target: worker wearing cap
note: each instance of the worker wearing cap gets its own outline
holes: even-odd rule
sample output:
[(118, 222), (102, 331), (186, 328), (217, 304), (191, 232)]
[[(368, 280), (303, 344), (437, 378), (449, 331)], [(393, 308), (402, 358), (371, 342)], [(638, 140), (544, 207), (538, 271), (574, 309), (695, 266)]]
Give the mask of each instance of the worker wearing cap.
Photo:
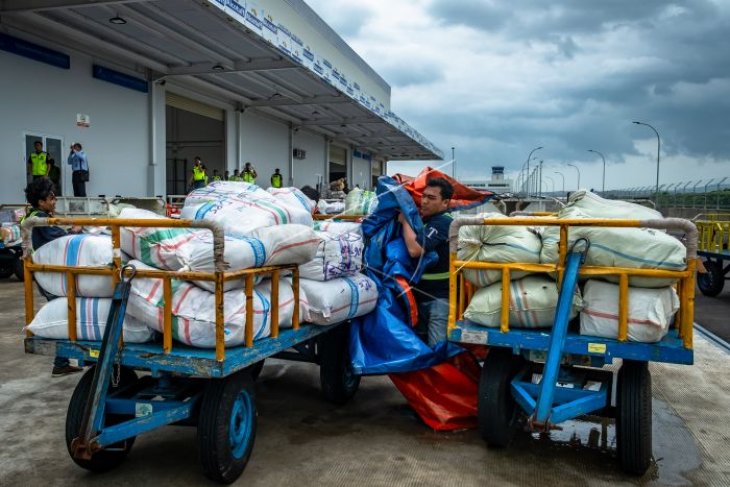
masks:
[(280, 168), (276, 168), (274, 173), (272, 174), (271, 179), (271, 186), (274, 188), (281, 188), (283, 183), (283, 177), (280, 172)]
[(197, 155), (194, 159), (194, 165), (192, 171), (191, 186), (195, 189), (203, 188), (207, 184), (205, 183), (207, 176), (203, 167), (201, 158)]

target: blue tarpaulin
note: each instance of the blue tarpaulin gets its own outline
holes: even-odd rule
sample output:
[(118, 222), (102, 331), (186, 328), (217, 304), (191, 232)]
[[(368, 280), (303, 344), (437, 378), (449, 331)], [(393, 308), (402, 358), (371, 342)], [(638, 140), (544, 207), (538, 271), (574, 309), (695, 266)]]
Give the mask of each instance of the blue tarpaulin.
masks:
[(438, 259), (434, 251), (428, 253), (421, 259), (410, 258), (401, 235), (401, 225), (397, 219), (399, 212), (403, 214), (421, 240), (424, 227), (417, 207), (408, 191), (391, 177), (380, 176), (377, 187), (378, 205), (376, 211), (363, 222), (362, 231), (367, 243), (364, 255), (367, 275), (375, 281), (379, 290), (379, 299), (374, 311), (363, 317), (354, 320), (350, 338), (350, 352), (354, 371), (358, 374), (381, 374), (414, 371), (434, 366), (463, 351), (457, 346), (445, 341), (432, 349), (417, 336), (398, 300), (404, 288), (395, 279), (398, 275), (413, 283), (417, 283), (426, 268)]

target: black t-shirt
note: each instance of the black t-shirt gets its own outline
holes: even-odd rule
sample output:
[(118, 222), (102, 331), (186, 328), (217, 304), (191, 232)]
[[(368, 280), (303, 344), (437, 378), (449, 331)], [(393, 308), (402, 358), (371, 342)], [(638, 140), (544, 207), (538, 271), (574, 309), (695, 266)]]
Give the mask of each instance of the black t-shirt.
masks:
[[(34, 227), (32, 231), (32, 244), (33, 250), (37, 250), (42, 246), (49, 242), (68, 234), (67, 232), (59, 227), (51, 226), (45, 226), (41, 227)], [(45, 218), (49, 217), (48, 213), (35, 209), (32, 212), (33, 216), (41, 218)]]
[[(448, 213), (444, 212), (432, 216), (428, 219), (424, 221), (425, 226), (424, 231), (424, 241), (419, 243), (423, 247), (425, 252), (434, 251), (438, 254), (438, 261), (425, 269), (425, 274), (437, 274), (448, 273), (449, 269), (449, 249), (448, 240), (449, 228), (453, 218)], [(438, 279), (422, 279), (416, 286), (415, 296), (417, 300), (421, 302), (431, 300), (435, 298), (448, 298), (449, 282), (447, 274), (444, 278)]]

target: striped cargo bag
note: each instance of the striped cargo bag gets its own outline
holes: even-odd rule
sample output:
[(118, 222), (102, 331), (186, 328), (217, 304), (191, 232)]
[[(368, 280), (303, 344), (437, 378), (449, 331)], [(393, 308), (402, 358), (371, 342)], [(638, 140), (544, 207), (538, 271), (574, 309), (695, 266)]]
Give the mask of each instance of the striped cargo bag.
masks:
[(367, 314), (374, 309), (378, 298), (378, 290), (373, 280), (359, 273), (349, 277), (343, 277), (324, 282), (305, 279), (300, 279), (300, 296), (303, 320), (314, 324), (325, 325), (336, 323), (349, 319)]

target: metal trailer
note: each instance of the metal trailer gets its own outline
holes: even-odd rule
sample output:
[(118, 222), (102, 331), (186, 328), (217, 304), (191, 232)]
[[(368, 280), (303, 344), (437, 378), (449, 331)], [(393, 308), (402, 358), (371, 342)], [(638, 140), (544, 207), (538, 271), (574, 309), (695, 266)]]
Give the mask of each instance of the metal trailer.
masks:
[[(480, 433), (491, 447), (506, 447), (520, 424), (533, 431), (547, 431), (560, 428), (559, 423), (587, 414), (616, 417), (618, 459), (625, 472), (642, 475), (650, 465), (652, 450), (651, 376), (647, 365), (650, 361), (681, 364), (693, 364), (693, 327), (695, 280), (697, 261), (697, 230), (690, 221), (677, 219), (651, 220), (561, 219), (533, 219), (529, 218), (495, 219), (459, 218), (452, 223), (450, 231), (450, 288), (448, 332), (449, 341), (490, 346), (483, 365), (478, 392), (478, 421)], [(582, 265), (591, 243), (578, 241), (568, 250), (568, 230), (579, 226), (636, 228), (640, 227), (682, 231), (686, 234), (687, 266), (682, 271), (589, 266)], [(501, 225), (560, 226), (559, 260), (557, 264), (502, 263), (461, 261), (456, 256), (459, 228), (464, 225)], [(658, 343), (628, 342), (629, 276), (677, 279), (680, 307), (669, 333)], [(581, 335), (569, 328), (570, 303), (579, 278), (617, 275), (619, 283), (617, 339)], [(512, 329), (509, 322), (510, 302), (510, 274), (515, 271), (550, 273), (558, 278), (560, 292), (553, 326), (549, 329)], [(473, 291), (463, 277), (463, 269), (499, 269), (502, 275), (500, 328), (487, 328), (464, 319), (464, 312)], [(613, 363), (614, 359), (623, 359), (617, 376), (601, 367)], [(614, 379), (617, 387), (615, 408), (610, 402)]]
[(703, 264), (706, 272), (699, 274), (697, 280), (698, 287), (704, 296), (715, 297), (721, 293), (730, 270), (730, 263), (725, 265), (725, 261), (730, 261), (730, 214), (708, 214), (704, 219), (694, 220), (699, 232), (699, 255), (704, 258)]
[[(106, 471), (122, 463), (138, 435), (168, 424), (195, 426), (204, 475), (218, 482), (231, 483), (241, 475), (250, 457), (256, 433), (256, 409), (253, 383), (268, 356), (319, 364), (322, 390), (324, 398), (341, 405), (356, 393), (360, 378), (351, 373), (347, 344), (349, 322), (320, 326), (299, 323), (299, 287), (297, 266), (273, 266), (237, 271), (226, 271), (223, 259), (223, 231), (213, 222), (174, 220), (149, 220), (32, 218), (23, 224), (24, 238), (37, 225), (78, 225), (111, 227), (114, 261), (112, 267), (74, 267), (34, 264), (27, 256), (24, 261), (26, 324), (34, 318), (33, 272), (59, 272), (65, 274), (67, 282), (69, 338), (58, 340), (27, 336), (24, 349), (29, 353), (60, 356), (78, 360), (80, 365), (89, 366), (72, 395), (66, 418), (66, 444), (73, 461), (83, 468), (93, 471)], [(123, 268), (121, 263), (120, 227), (206, 228), (214, 233), (215, 272), (179, 272)], [(173, 342), (172, 290), (174, 279), (215, 281), (216, 303), (216, 349), (200, 349)], [(122, 323), (130, 279), (155, 278), (162, 280), (164, 329), (160, 343), (121, 344)], [(116, 286), (112, 309), (101, 342), (77, 340), (76, 277), (81, 275), (110, 276)], [(224, 340), (224, 282), (241, 279), (245, 281), (246, 320), (243, 346), (226, 347)], [(269, 275), (272, 280), (270, 337), (254, 341), (253, 302), (255, 277)], [(292, 328), (279, 329), (279, 295), (277, 283), (284, 273), (291, 273), (295, 302)]]

